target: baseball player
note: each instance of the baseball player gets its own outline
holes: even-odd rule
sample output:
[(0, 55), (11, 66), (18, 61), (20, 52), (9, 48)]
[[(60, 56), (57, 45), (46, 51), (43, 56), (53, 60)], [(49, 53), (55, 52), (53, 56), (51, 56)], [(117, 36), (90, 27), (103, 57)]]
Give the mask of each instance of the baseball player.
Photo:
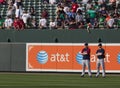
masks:
[(84, 46), (86, 46), (82, 49), (81, 54), (83, 55), (82, 68), (82, 72), (81, 77), (84, 77), (85, 71), (86, 65), (88, 69), (88, 74), (91, 78), (92, 77), (91, 73), (90, 64), (90, 48), (88, 47), (88, 43), (85, 43)]
[(105, 51), (102, 47), (102, 46), (101, 42), (99, 45), (98, 43), (98, 50), (96, 51), (97, 61), (97, 72), (96, 77), (98, 77), (100, 72), (100, 64), (102, 67), (102, 77), (105, 77), (105, 66), (104, 61), (105, 55)]

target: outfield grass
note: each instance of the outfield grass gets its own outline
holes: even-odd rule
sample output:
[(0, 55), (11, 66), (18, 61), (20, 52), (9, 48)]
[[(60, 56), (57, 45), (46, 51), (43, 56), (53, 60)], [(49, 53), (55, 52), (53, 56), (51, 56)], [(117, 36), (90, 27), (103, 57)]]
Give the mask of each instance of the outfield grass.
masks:
[(58, 74), (44, 73), (40, 74), (36, 73), (28, 74), (29, 73), (20, 74), (16, 73), (10, 74), (12, 73), (7, 73), (3, 74), (4, 73), (0, 74), (0, 88), (120, 88), (120, 75), (118, 76), (109, 75), (105, 78), (99, 77), (100, 78), (96, 78), (94, 77), (90, 78), (87, 76), (86, 76), (83, 78), (81, 78), (79, 74)]

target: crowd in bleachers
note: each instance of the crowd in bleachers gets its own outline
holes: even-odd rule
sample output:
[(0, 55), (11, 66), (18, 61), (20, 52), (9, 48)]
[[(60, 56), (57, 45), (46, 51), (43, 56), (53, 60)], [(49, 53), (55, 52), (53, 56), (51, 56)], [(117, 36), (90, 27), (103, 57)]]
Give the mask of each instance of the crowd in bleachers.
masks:
[[(48, 4), (55, 5), (56, 7), (55, 16), (53, 16), (48, 22), (49, 15), (49, 11), (48, 13), (47, 8), (44, 8), (42, 12), (41, 11), (40, 19), (35, 19), (34, 16), (36, 16), (36, 9), (32, 6), (30, 6), (29, 11), (28, 9), (27, 11), (23, 3), (24, 2), (28, 0), (0, 0), (0, 5), (7, 5), (7, 8), (6, 17), (0, 16), (0, 29), (13, 29), (21, 30), (29, 28), (42, 29), (68, 29), (72, 30), (77, 29), (87, 29), (85, 28), (98, 29), (116, 29), (120, 27), (120, 0), (80, 0), (82, 1), (76, 0), (57, 0), (59, 1), (53, 0), (40, 0), (42, 1), (41, 4)], [(32, 3), (32, 0), (31, 1)]]

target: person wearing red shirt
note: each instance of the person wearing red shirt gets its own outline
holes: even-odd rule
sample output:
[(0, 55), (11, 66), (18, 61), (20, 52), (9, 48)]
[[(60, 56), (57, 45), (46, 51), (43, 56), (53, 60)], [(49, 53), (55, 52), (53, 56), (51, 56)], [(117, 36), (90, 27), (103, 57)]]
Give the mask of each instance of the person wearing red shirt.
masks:
[(72, 2), (72, 8), (71, 6), (72, 13), (75, 19), (77, 8), (79, 7), (77, 3), (78, 2)]
[(41, 18), (42, 17), (47, 19), (48, 17), (48, 12), (45, 7), (41, 14)]
[(14, 29), (18, 30), (19, 28), (19, 21), (18, 23), (19, 19), (20, 18), (15, 18), (13, 24)]
[(79, 7), (77, 3), (76, 2), (72, 2), (72, 12), (75, 13), (76, 13), (78, 7)]
[(6, 4), (6, 1), (4, 0), (0, 0), (0, 4)]
[(25, 25), (22, 19), (19, 19), (19, 27), (22, 31), (25, 27)]
[(14, 30), (15, 29), (17, 30), (24, 29), (25, 25), (22, 19), (17, 18), (16, 17), (13, 23)]

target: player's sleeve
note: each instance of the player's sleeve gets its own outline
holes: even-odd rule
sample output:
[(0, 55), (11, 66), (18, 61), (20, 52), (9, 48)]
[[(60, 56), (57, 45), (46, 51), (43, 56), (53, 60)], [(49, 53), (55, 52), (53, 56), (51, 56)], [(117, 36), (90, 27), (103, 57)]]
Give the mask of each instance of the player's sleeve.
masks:
[(97, 55), (98, 51), (98, 49), (96, 52)]
[(82, 49), (81, 53), (85, 52), (84, 51), (84, 49)]

